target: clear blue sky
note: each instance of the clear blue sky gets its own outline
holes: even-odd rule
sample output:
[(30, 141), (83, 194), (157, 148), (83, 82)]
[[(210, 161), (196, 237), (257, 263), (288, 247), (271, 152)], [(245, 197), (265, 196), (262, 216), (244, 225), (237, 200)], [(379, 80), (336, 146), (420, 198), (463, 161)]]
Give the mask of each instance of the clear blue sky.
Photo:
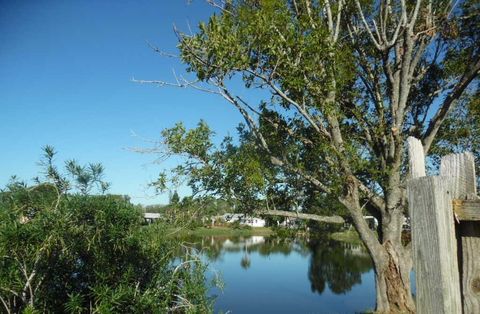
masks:
[[(57, 148), (59, 165), (66, 159), (75, 158), (81, 163), (100, 162), (105, 166), (107, 180), (113, 183), (111, 193), (130, 195), (134, 203), (152, 204), (167, 202), (166, 195), (155, 197), (146, 187), (147, 183), (155, 178), (161, 169), (170, 167), (175, 161), (160, 165), (151, 164), (156, 156), (133, 153), (128, 148), (149, 145), (133, 135), (131, 131), (146, 138), (158, 139), (160, 130), (182, 120), (188, 126), (193, 126), (201, 119), (205, 119), (220, 137), (233, 132), (241, 117), (218, 97), (191, 90), (155, 87), (131, 82), (131, 78), (172, 80), (172, 69), (181, 74), (184, 67), (173, 59), (159, 56), (147, 46), (146, 40), (168, 51), (176, 52), (176, 39), (172, 30), (173, 23), (183, 30), (188, 30), (188, 23), (195, 27), (200, 20), (206, 20), (213, 10), (204, 0), (196, 0), (189, 4), (187, 0), (93, 1), (0, 1), (0, 186), (4, 186), (13, 173), (25, 180), (38, 175), (41, 147), (48, 144)], [(180, 194), (188, 193), (184, 188)]]

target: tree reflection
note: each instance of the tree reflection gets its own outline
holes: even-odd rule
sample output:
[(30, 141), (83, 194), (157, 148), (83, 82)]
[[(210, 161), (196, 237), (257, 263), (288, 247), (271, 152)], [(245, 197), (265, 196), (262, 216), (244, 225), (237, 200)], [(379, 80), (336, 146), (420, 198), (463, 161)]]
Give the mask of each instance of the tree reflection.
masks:
[(312, 253), (310, 260), (308, 275), (311, 285), (312, 292), (323, 294), (326, 284), (334, 294), (343, 294), (351, 290), (354, 285), (361, 283), (361, 274), (369, 271), (372, 267), (371, 259), (364, 248), (360, 245), (355, 245), (337, 242), (330, 240), (318, 240), (312, 241), (308, 244)]
[(246, 270), (250, 267), (251, 263), (251, 261), (248, 250), (248, 248), (245, 244), (244, 254), (241, 260), (240, 264), (242, 268)]
[(310, 255), (308, 270), (308, 275), (312, 292), (322, 294), (327, 286), (334, 294), (344, 294), (351, 290), (354, 285), (361, 284), (361, 275), (371, 270), (372, 266), (371, 258), (362, 245), (349, 244), (326, 239), (318, 239), (307, 241), (296, 239), (289, 239), (274, 237), (265, 238), (261, 237), (233, 237), (204, 237), (200, 239), (191, 239), (190, 243), (210, 261), (216, 261), (222, 258), (223, 254), (230, 252), (243, 252), (239, 265), (247, 271), (251, 266), (252, 262), (251, 254), (255, 252), (261, 256), (268, 256), (272, 254), (281, 254), (287, 256), (293, 253), (306, 257)]

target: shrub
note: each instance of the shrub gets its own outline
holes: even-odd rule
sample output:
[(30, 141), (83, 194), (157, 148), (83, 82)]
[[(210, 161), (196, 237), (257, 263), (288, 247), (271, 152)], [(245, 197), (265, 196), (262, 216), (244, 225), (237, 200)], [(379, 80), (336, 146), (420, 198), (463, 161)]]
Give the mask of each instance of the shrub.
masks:
[[(85, 312), (146, 313), (182, 312), (202, 313), (211, 311), (212, 300), (207, 297), (203, 265), (197, 256), (178, 254), (180, 243), (166, 237), (166, 226), (160, 223), (143, 227), (141, 215), (135, 207), (127, 201), (112, 196), (65, 195), (57, 199), (49, 194), (39, 198), (37, 187), (18, 187), (10, 189), (0, 195), (0, 280), (2, 303), (5, 310), (14, 313), (59, 312), (81, 313)], [(47, 188), (43, 193), (51, 193)]]

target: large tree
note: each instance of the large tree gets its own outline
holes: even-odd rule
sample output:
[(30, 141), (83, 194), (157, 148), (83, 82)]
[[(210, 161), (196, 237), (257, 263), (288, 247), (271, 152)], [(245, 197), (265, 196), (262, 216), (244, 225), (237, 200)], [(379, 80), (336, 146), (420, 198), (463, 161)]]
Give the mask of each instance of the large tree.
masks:
[[(456, 106), (465, 107), (478, 87), (480, 64), (480, 2), (476, 0), (455, 1), (389, 0), (228, 0), (219, 2), (209, 1), (219, 10), (205, 23), (201, 23), (196, 34), (188, 35), (177, 31), (181, 59), (196, 76), (192, 81), (179, 77), (174, 85), (194, 88), (219, 95), (236, 108), (243, 117), (263, 155), (268, 157), (272, 167), (302, 179), (322, 195), (334, 197), (345, 207), (372, 258), (376, 272), (377, 312), (413, 312), (415, 308), (410, 289), (410, 274), (412, 267), (411, 247), (402, 244), (401, 233), (406, 211), (405, 183), (406, 179), (405, 140), (409, 135), (421, 138), (426, 155), (438, 142), (449, 147), (456, 137), (438, 138), (440, 128)], [(379, 234), (370, 231), (361, 211), (366, 205), (381, 218)], [(247, 90), (263, 90), (245, 98), (239, 85), (239, 80)], [(258, 98), (257, 106), (246, 99)], [(162, 85), (169, 84), (162, 81), (153, 81)]]

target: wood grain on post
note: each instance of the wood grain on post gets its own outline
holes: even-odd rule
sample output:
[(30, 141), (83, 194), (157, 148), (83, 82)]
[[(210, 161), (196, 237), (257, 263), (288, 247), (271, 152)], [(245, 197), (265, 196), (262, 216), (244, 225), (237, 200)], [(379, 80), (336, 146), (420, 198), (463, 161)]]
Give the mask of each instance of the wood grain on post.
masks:
[[(480, 313), (480, 223), (476, 221), (461, 221), (458, 227), (458, 233), (460, 237), (461, 245), (462, 291), (464, 313)], [(449, 155), (442, 158), (440, 170), (441, 175), (453, 178), (452, 187), (452, 192), (455, 199), (454, 206), (459, 215), (462, 220), (474, 220), (479, 214), (474, 207), (478, 202), (466, 200), (476, 195), (476, 176), (475, 171), (474, 158), (471, 153)]]
[(408, 184), (408, 196), (411, 221), (413, 255), (416, 277), (416, 307), (418, 313), (440, 313), (451, 314), (462, 313), (460, 285), (457, 256), (457, 247), (452, 210), (452, 199), (450, 191), (452, 183), (448, 177), (421, 177), (410, 180)]
[(422, 177), (426, 176), (425, 161), (423, 146), (420, 140), (414, 137), (409, 137), (407, 140), (408, 145), (409, 161), (409, 170), (411, 179), (415, 178)]
[(410, 180), (407, 185), (409, 209), (411, 219), (412, 243), (416, 285), (416, 308), (418, 313), (461, 313), (462, 311), (455, 231), (452, 210), (452, 197), (449, 193), (452, 184), (447, 177), (426, 177), (424, 150), (421, 141), (413, 137), (408, 137), (408, 143)]
[(470, 199), (465, 200), (463, 199), (454, 199), (453, 202), (453, 209), (457, 219), (460, 221), (480, 221), (480, 199), (474, 199), (476, 200)]

